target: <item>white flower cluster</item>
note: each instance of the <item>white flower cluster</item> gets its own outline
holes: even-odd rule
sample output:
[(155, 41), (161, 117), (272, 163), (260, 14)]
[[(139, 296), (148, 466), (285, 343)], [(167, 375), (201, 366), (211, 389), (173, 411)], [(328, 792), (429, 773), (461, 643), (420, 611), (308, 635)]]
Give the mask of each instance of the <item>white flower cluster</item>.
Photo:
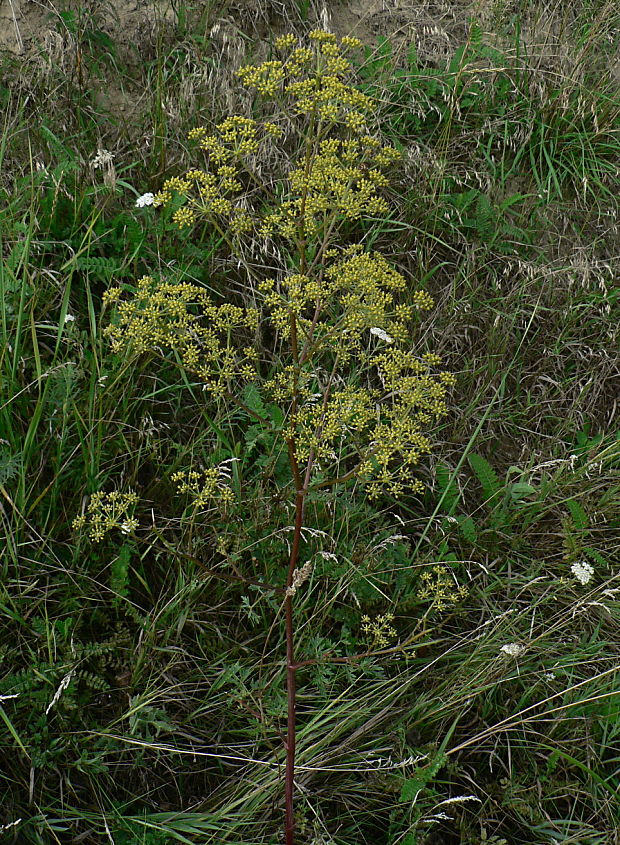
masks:
[(148, 192), (141, 196), (136, 200), (135, 207), (143, 207), (153, 205), (154, 199), (154, 193)]
[(378, 337), (385, 342), (389, 343), (393, 343), (393, 338), (387, 333), (382, 329), (378, 327), (373, 327), (370, 329), (370, 333)]
[(525, 650), (524, 646), (514, 642), (503, 645), (500, 649), (500, 652), (514, 658), (518, 658)]
[(571, 570), (573, 574), (579, 581), (583, 585), (587, 585), (593, 576), (594, 574), (594, 569), (587, 561), (583, 560), (584, 561), (572, 563)]

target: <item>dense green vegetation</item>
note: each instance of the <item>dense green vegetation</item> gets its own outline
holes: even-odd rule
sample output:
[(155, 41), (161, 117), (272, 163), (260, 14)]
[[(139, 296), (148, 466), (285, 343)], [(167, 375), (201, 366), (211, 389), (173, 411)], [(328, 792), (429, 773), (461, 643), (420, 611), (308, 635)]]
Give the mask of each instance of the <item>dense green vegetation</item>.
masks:
[[(470, 20), (467, 37), (443, 65), (431, 66), (399, 38), (382, 39), (358, 56), (354, 83), (378, 103), (371, 132), (402, 153), (390, 174), (388, 219), (359, 222), (349, 235), (387, 256), (415, 291), (428, 290), (436, 307), (410, 326), (418, 353), (439, 353), (456, 378), (447, 415), (433, 428), (433, 450), (414, 470), (425, 491), (367, 501), (353, 479), (310, 499), (302, 557), (313, 569), (296, 598), (298, 672), (297, 842), (318, 845), (470, 843), (615, 843), (620, 829), (619, 649), (620, 426), (619, 272), (620, 94), (611, 69), (620, 36), (620, 16), (612, 4), (590, 2), (578, 8), (562, 33), (566, 55), (524, 43), (520, 26), (532, 9), (496, 10), (492, 26)], [(231, 72), (238, 64), (272, 57), (269, 37), (222, 42), (211, 29), (224, 8), (185, 9), (181, 3), (174, 20), (155, 26), (132, 53), (119, 49), (94, 11), (64, 11), (54, 23), (65, 42), (63, 61), (53, 61), (49, 43), (27, 62), (3, 58), (0, 205), (0, 830), (9, 843), (280, 843), (286, 699), (283, 600), (260, 584), (284, 588), (291, 498), (286, 452), (256, 414), (279, 424), (278, 411), (247, 386), (241, 407), (214, 397), (170, 354), (136, 356), (113, 350), (105, 333), (114, 309), (102, 296), (113, 285), (131, 289), (143, 274), (202, 285), (216, 301), (255, 302), (255, 279), (211, 227), (178, 231), (171, 208), (136, 207), (136, 199), (194, 164), (186, 135), (197, 125), (211, 127), (232, 113), (256, 116), (256, 100), (240, 93)], [(136, 491), (137, 530), (112, 530), (97, 544), (71, 526), (97, 493)], [(174, 473), (226, 463), (239, 506), (195, 508), (177, 489)], [(265, 279), (282, 258), (257, 241), (247, 243), (247, 266)], [(280, 21), (273, 6), (278, 31), (308, 34), (305, 5)], [(255, 164), (266, 184), (281, 170), (282, 161), (266, 157)], [(271, 338), (256, 340), (266, 362)]]

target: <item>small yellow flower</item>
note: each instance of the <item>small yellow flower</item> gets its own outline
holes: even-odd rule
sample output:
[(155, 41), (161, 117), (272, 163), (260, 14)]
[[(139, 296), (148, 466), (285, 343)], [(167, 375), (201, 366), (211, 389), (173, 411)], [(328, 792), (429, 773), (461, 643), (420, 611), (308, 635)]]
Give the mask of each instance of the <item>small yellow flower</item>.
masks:
[(392, 623), (394, 619), (394, 612), (388, 611), (383, 614), (377, 615), (373, 620), (367, 615), (362, 616), (362, 622), (361, 629), (369, 641), (370, 650), (386, 648), (397, 635), (397, 631), (393, 628)]
[(274, 43), (277, 50), (285, 50), (293, 47), (296, 41), (296, 37), (292, 34), (288, 34), (277, 37)]
[[(455, 379), (452, 373), (436, 372), (442, 360), (432, 352), (420, 354), (411, 349), (412, 325), (419, 313), (433, 308), (433, 299), (425, 290), (416, 290), (381, 254), (357, 245), (324, 249), (342, 228), (348, 232), (357, 220), (384, 217), (390, 208), (384, 191), (389, 185), (389, 171), (400, 158), (400, 152), (367, 133), (375, 102), (351, 83), (352, 68), (344, 53), (361, 47), (360, 40), (314, 29), (308, 46), (298, 46), (292, 33), (275, 39), (280, 59), (242, 67), (236, 74), (246, 88), (277, 103), (268, 111), (287, 117), (287, 152), (295, 148), (295, 137), (301, 137), (301, 156), (293, 161), (274, 191), (261, 191), (260, 153), (276, 162), (274, 140), (284, 133), (276, 123), (233, 114), (209, 130), (199, 125), (188, 133), (204, 163), (164, 182), (153, 205), (175, 204), (173, 220), (181, 230), (203, 221), (224, 237), (233, 256), (260, 248), (259, 238), (271, 239), (272, 255), (288, 255), (269, 278), (260, 279), (256, 287), (262, 310), (214, 301), (200, 285), (140, 279), (134, 296), (124, 298), (118, 285), (105, 294), (105, 303), (115, 303), (115, 317), (106, 331), (115, 352), (174, 352), (185, 368), (199, 377), (215, 400), (237, 393), (242, 382), (257, 382), (267, 398), (283, 407), (285, 435), (294, 445), (297, 459), (317, 462), (326, 476), (332, 470), (363, 486), (371, 499), (385, 492), (396, 497), (422, 491), (421, 481), (412, 476), (416, 465), (431, 449), (427, 429), (447, 413), (447, 394)], [(231, 494), (215, 468), (185, 479), (186, 491), (202, 506), (214, 497), (224, 503)], [(280, 365), (269, 379), (262, 378), (255, 342), (258, 335), (275, 338)], [(344, 374), (352, 361), (367, 381), (348, 381)], [(304, 359), (294, 366), (290, 356), (293, 336)], [(328, 390), (325, 378), (336, 360), (340, 369)], [(307, 256), (313, 250), (317, 261), (297, 261), (302, 242)], [(122, 524), (132, 527), (129, 515)]]
[(176, 211), (173, 215), (173, 221), (179, 228), (190, 227), (195, 222), (196, 214), (194, 210), (185, 206), (183, 206)]
[(138, 496), (132, 491), (121, 493), (117, 490), (109, 493), (97, 492), (92, 494), (86, 512), (73, 520), (72, 526), (75, 531), (88, 530), (88, 537), (94, 542), (100, 542), (108, 532), (116, 528), (127, 534), (133, 533), (139, 524), (137, 519), (128, 512), (139, 503)]
[(467, 587), (459, 585), (451, 575), (447, 567), (440, 565), (436, 565), (421, 574), (422, 585), (418, 591), (417, 598), (430, 601), (432, 610), (440, 612), (445, 610), (461, 601), (468, 593)]
[(341, 46), (348, 49), (358, 49), (362, 47), (362, 42), (358, 38), (350, 36), (345, 36), (341, 38)]
[(228, 505), (234, 502), (234, 493), (227, 483), (229, 474), (221, 466), (206, 469), (201, 472), (193, 471), (178, 471), (171, 476), (171, 480), (177, 483), (178, 493), (189, 494), (193, 501), (194, 508), (203, 508), (214, 503)]

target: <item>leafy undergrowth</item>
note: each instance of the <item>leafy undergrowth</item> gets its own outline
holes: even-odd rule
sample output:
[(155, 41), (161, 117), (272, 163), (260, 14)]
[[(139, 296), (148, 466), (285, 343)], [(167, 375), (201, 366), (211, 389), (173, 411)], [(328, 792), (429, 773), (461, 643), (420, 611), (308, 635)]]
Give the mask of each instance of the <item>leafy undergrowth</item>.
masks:
[[(424, 67), (412, 46), (403, 57), (385, 40), (359, 60), (358, 88), (379, 100), (375, 131), (403, 153), (390, 188), (391, 219), (360, 225), (365, 243), (386, 253), (401, 272), (435, 297), (436, 309), (413, 331), (416, 350), (439, 352), (458, 377), (449, 414), (437, 429), (433, 456), (420, 468), (424, 494), (361, 504), (352, 485), (312, 494), (303, 552), (314, 568), (298, 597), (298, 653), (310, 663), (299, 672), (297, 784), (298, 841), (325, 845), (443, 843), (614, 843), (620, 826), (619, 650), (620, 394), (618, 218), (620, 99), (604, 68), (620, 24), (612, 5), (600, 5), (571, 32), (577, 47), (572, 68), (547, 67), (522, 47), (517, 26), (507, 42), (470, 25), (468, 39), (443, 68)], [(248, 279), (211, 230), (185, 234), (171, 224), (173, 209), (137, 208), (134, 200), (186, 166), (185, 137), (195, 123), (213, 124), (230, 112), (230, 70), (212, 41), (178, 22), (142, 44), (141, 62), (124, 62), (92, 22), (73, 42), (99, 56), (89, 81), (53, 63), (8, 68), (3, 87), (0, 393), (0, 826), (8, 842), (279, 843), (286, 706), (281, 597), (260, 584), (280, 585), (290, 515), (285, 456), (254, 415), (277, 415), (248, 389), (234, 413), (168, 360), (129, 358), (111, 350), (103, 332), (110, 319), (101, 296), (114, 281), (131, 285), (144, 273), (202, 284), (216, 297), (251, 295)], [(139, 530), (112, 533), (95, 545), (71, 529), (94, 492), (137, 491)], [(173, 473), (227, 462), (244, 506), (198, 511), (175, 488)], [(130, 131), (93, 96), (102, 80), (128, 92), (146, 89), (148, 98)], [(260, 177), (269, 182), (275, 163), (257, 161)]]

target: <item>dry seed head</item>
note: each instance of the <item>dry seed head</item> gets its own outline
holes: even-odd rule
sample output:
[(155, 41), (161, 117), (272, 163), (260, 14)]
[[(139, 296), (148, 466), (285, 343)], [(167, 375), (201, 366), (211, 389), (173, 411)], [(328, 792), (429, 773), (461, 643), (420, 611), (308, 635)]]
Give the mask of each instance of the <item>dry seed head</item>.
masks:
[(306, 562), (301, 568), (296, 568), (293, 573), (292, 584), (288, 587), (286, 589), (285, 593), (287, 597), (295, 595), (297, 591), (309, 578), (312, 572), (312, 566), (310, 562)]

